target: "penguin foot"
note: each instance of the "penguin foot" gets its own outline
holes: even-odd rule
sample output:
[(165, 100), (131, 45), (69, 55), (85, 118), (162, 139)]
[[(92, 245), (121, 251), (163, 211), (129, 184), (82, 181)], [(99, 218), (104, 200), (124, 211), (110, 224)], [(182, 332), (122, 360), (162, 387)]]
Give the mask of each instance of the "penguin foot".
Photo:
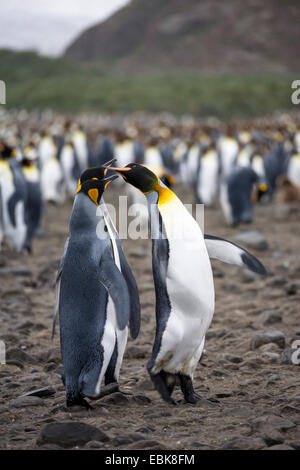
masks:
[(85, 399), (80, 396), (75, 399), (69, 400), (67, 400), (66, 404), (68, 408), (78, 405), (87, 409), (88, 410), (92, 410), (93, 408)]
[(181, 389), (184, 395), (186, 402), (194, 404), (200, 399), (202, 398), (201, 396), (194, 391), (193, 384), (191, 377), (188, 376), (183, 374), (178, 374), (178, 375), (180, 382)]
[(171, 397), (171, 395), (168, 389), (166, 375), (165, 371), (161, 371), (157, 374), (152, 374), (149, 372), (150, 377), (155, 386), (156, 389), (160, 394), (163, 400), (170, 404), (175, 405), (176, 405), (176, 403)]
[(185, 395), (185, 399), (187, 403), (189, 403), (193, 404), (197, 403), (198, 400), (202, 398), (200, 395), (194, 392), (195, 393), (191, 394)]

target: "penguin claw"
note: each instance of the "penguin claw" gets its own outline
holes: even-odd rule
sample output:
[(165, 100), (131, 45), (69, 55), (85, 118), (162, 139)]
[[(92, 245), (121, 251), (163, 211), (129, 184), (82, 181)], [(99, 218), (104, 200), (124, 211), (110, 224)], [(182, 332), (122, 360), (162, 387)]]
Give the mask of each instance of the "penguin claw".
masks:
[(92, 410), (94, 409), (84, 398), (80, 397), (79, 397), (75, 399), (77, 400), (71, 401), (67, 400), (67, 402), (66, 404), (68, 408), (75, 407), (73, 406), (78, 406), (83, 407), (88, 410)]

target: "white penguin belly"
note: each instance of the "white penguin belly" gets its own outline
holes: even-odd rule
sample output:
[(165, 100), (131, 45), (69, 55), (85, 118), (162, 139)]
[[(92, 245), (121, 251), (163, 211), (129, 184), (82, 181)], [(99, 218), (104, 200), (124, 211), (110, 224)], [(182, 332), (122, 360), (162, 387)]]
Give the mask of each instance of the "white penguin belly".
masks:
[(197, 190), (201, 200), (204, 204), (209, 206), (212, 204), (217, 193), (218, 183), (218, 158), (216, 152), (211, 152), (202, 159)]
[[(214, 311), (214, 287), (211, 266), (201, 231), (197, 223), (177, 198), (172, 203), (159, 206), (167, 236), (169, 244), (169, 259), (166, 280), (166, 284), (171, 307), (171, 311), (162, 337), (161, 346), (155, 362), (154, 372), (162, 369), (168, 372), (192, 375), (199, 358), (199, 350), (212, 319)], [(184, 233), (181, 232), (184, 226)]]

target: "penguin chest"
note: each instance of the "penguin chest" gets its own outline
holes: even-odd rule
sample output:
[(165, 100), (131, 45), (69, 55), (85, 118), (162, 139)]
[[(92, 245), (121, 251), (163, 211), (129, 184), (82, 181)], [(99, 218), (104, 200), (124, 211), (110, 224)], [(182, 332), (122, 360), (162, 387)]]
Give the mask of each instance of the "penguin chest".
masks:
[(211, 322), (214, 311), (214, 287), (211, 266), (201, 231), (197, 223), (184, 207), (176, 207), (176, 217), (170, 217), (170, 211), (167, 217), (163, 208), (161, 212), (169, 246), (169, 254), (166, 278), (166, 284), (171, 310), (162, 336), (161, 347), (157, 359), (157, 363), (163, 364), (163, 369), (171, 373), (186, 371), (183, 373), (191, 373), (191, 369), (195, 364), (195, 358)]

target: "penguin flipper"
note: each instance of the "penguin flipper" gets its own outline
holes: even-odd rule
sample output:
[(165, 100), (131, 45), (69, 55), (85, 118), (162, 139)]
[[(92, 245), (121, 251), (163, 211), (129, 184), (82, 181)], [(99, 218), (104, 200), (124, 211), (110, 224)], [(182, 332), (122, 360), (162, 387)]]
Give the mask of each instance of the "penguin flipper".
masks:
[(59, 310), (59, 303), (60, 287), (61, 275), (62, 275), (65, 258), (69, 242), (69, 237), (68, 237), (65, 243), (63, 254), (61, 258), (57, 273), (56, 279), (55, 292), (55, 299), (56, 297), (54, 312), (53, 318), (52, 329), (51, 339), (53, 340), (55, 333), (56, 323), (57, 317)]
[(121, 271), (124, 277), (127, 284), (128, 289), (130, 298), (130, 317), (129, 322), (130, 332), (132, 339), (136, 339), (139, 333), (141, 320), (140, 315), (140, 303), (138, 290), (137, 286), (136, 281), (128, 264), (123, 251), (119, 249), (119, 254), (121, 267)]
[(251, 254), (245, 249), (234, 243), (221, 238), (210, 235), (205, 234), (204, 236), (205, 242), (209, 257), (212, 259), (217, 259), (223, 262), (239, 266), (261, 275), (267, 275), (267, 271), (263, 265), (255, 256)]
[(130, 318), (130, 297), (126, 281), (114, 261), (109, 251), (106, 251), (102, 256), (100, 261), (99, 280), (107, 290), (113, 301), (115, 306), (117, 321), (119, 327), (122, 331), (127, 325)]

